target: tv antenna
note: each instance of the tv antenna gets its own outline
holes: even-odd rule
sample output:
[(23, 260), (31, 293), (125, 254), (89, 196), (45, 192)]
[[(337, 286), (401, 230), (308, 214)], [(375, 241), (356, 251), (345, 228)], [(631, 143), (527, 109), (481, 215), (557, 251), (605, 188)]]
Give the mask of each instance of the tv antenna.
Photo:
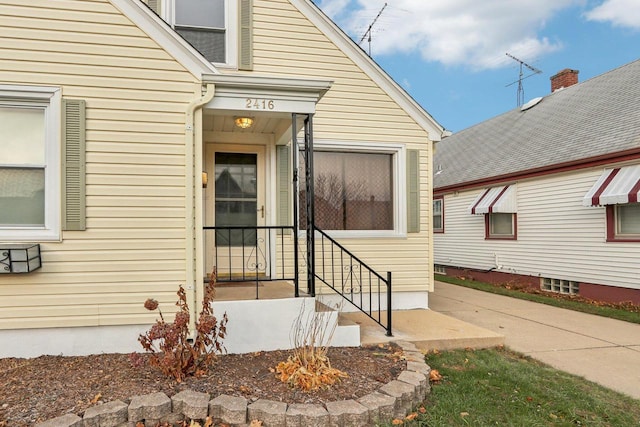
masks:
[[(517, 97), (517, 106), (519, 107), (523, 104), (524, 100), (524, 89), (522, 83), (523, 80), (536, 74), (542, 73), (542, 71), (528, 64), (514, 56), (508, 53), (505, 54), (519, 63), (519, 76), (518, 80), (511, 83), (505, 86), (506, 87), (510, 86), (518, 82)], [(523, 65), (533, 72), (527, 76), (523, 76)]]
[(369, 26), (367, 30), (362, 37), (357, 45), (361, 45), (365, 38), (367, 38), (368, 42), (368, 56), (372, 57), (371, 56), (371, 49), (372, 33), (372, 29), (374, 25), (380, 17), (387, 6), (387, 3), (385, 3), (377, 15)]

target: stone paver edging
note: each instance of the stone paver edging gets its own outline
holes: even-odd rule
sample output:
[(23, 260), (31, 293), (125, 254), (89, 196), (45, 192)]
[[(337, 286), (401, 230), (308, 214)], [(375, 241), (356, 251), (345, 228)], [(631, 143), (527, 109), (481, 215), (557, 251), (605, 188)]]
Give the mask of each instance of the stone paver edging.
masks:
[(129, 406), (121, 401), (115, 401), (92, 407), (86, 410), (83, 418), (73, 414), (67, 414), (36, 425), (36, 427), (135, 427), (141, 423), (146, 427), (156, 426), (165, 423), (172, 425), (185, 419), (202, 421), (210, 416), (215, 424), (222, 423), (233, 426), (245, 426), (253, 420), (261, 420), (264, 427), (278, 427), (329, 426), (334, 427), (369, 426), (379, 422), (387, 422), (395, 418), (402, 418), (416, 405), (422, 402), (430, 391), (429, 377), (430, 367), (425, 363), (424, 356), (413, 343), (398, 340), (396, 344), (402, 348), (407, 361), (407, 368), (394, 380), (384, 385), (377, 391), (355, 400), (329, 402), (324, 405), (314, 404), (291, 404), (263, 399), (251, 403), (243, 397), (220, 395), (211, 400), (208, 394), (187, 390), (179, 393), (170, 398), (163, 393), (156, 393), (132, 397)]

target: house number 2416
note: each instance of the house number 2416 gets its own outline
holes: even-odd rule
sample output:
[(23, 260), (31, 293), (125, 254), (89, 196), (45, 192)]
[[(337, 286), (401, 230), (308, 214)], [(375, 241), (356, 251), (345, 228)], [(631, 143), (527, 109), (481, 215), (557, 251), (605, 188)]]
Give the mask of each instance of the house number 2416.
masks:
[(275, 107), (274, 100), (268, 99), (247, 98), (245, 102), (246, 102), (246, 109), (269, 110), (273, 110)]

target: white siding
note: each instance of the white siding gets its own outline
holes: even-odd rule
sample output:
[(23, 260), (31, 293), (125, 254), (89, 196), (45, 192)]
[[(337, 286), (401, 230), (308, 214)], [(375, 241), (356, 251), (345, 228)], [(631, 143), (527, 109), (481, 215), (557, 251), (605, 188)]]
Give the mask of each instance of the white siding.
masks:
[(495, 261), (496, 257), (504, 272), (640, 289), (640, 269), (637, 264), (640, 257), (640, 243), (606, 242), (606, 220), (604, 207), (582, 207), (582, 198), (601, 174), (602, 168), (589, 169), (518, 182), (517, 204), (518, 240), (512, 241), (484, 240), (484, 215), (470, 215), (468, 207), (481, 189), (446, 195), (444, 203), (445, 215), (445, 233), (435, 235), (435, 263), (439, 264), (487, 270), (496, 266)]

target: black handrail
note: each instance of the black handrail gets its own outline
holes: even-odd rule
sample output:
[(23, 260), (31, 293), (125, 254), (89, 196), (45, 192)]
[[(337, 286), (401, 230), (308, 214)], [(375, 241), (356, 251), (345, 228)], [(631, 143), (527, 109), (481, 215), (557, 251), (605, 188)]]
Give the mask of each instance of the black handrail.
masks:
[[(259, 299), (259, 282), (283, 280), (293, 281), (295, 289), (295, 297), (299, 296), (299, 267), (295, 256), (292, 265), (287, 265), (286, 252), (291, 251), (294, 255), (298, 252), (297, 239), (291, 239), (287, 236), (296, 234), (294, 226), (204, 226), (205, 240), (211, 239), (214, 252), (213, 264), (217, 267), (217, 282), (244, 282), (251, 281), (256, 283), (256, 299)], [(392, 281), (391, 272), (387, 272), (386, 278), (378, 273), (321, 229), (314, 227), (320, 238), (315, 240), (314, 251), (315, 265), (313, 269), (307, 264), (308, 270), (313, 270), (313, 276), (340, 295), (360, 311), (385, 329), (387, 336), (392, 336)], [(271, 257), (271, 249), (274, 242), (279, 242), (279, 251), (275, 257)], [(234, 256), (243, 261), (238, 265), (232, 266), (232, 260)], [(383, 307), (386, 302), (386, 315), (383, 319)], [(271, 268), (272, 263), (279, 263), (278, 268)], [(316, 255), (318, 245), (322, 251)]]
[[(387, 336), (392, 336), (392, 285), (391, 272), (387, 272), (387, 277), (385, 278), (371, 268), (325, 232), (314, 226), (315, 232), (319, 234), (321, 238), (320, 242), (315, 241), (321, 245), (321, 260), (316, 255), (316, 262), (321, 261), (321, 268), (315, 268), (315, 277), (332, 289), (370, 318), (385, 329)], [(382, 317), (383, 298), (386, 297), (386, 320)], [(327, 253), (325, 241), (329, 242), (330, 254)], [(365, 294), (368, 294), (368, 301), (365, 301)], [(340, 285), (335, 286), (338, 278)]]
[[(288, 236), (295, 234), (293, 226), (207, 226), (203, 227), (205, 234), (205, 241), (210, 239), (214, 249), (213, 263), (217, 271), (217, 282), (246, 282), (251, 281), (256, 283), (256, 299), (259, 299), (259, 282), (277, 281), (282, 280), (293, 281), (295, 297), (299, 296), (298, 271), (297, 262), (293, 262), (291, 266), (287, 266), (285, 253), (298, 250), (295, 244), (296, 239), (289, 239)], [(279, 242), (279, 256), (271, 257), (271, 249), (274, 242)], [(234, 256), (241, 260), (240, 264), (232, 265)], [(279, 268), (272, 268), (272, 263), (280, 263)], [(289, 277), (288, 272), (294, 275)], [(211, 235), (207, 235), (208, 231)]]

